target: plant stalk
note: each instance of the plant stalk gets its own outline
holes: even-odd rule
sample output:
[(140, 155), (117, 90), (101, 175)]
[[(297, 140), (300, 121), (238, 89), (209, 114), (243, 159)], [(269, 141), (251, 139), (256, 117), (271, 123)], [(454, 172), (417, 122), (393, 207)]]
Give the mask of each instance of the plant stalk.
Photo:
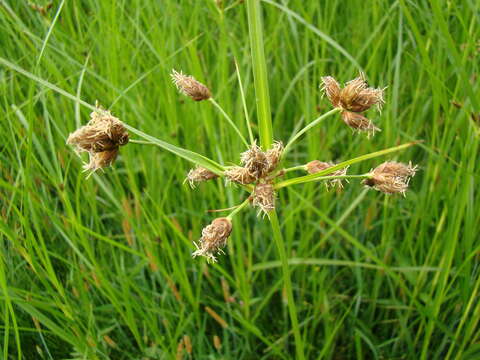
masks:
[(273, 141), (273, 136), (271, 114), (268, 81), (264, 47), (262, 23), (262, 18), (260, 0), (246, 0), (247, 9), (252, 61), (257, 109), (257, 114), (261, 146), (266, 150), (270, 148)]
[(273, 232), (273, 236), (275, 241), (280, 258), (285, 288), (287, 295), (288, 308), (292, 326), (295, 341), (296, 355), (296, 359), (301, 360), (305, 360), (303, 342), (300, 331), (297, 314), (297, 311), (294, 299), (287, 255), (283, 238), (280, 228), (277, 215), (275, 210), (268, 213)]

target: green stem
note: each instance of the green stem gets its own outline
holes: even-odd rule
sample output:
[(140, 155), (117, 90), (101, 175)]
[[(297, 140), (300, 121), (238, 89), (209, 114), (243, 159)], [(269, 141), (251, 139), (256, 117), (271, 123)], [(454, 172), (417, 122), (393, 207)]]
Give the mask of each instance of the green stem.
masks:
[(249, 134), (249, 136), (251, 144), (255, 143), (254, 142), (254, 138), (250, 122), (246, 100), (240, 73), (237, 61), (235, 59), (235, 64), (239, 85), (242, 101), (242, 103), (244, 111), (246, 124)]
[(157, 145), (154, 143), (149, 141), (137, 140), (130, 139), (129, 142), (130, 143), (146, 145)]
[(247, 199), (235, 208), (227, 217), (227, 218), (231, 220), (233, 217), (234, 216), (249, 204), (250, 200), (248, 197)]
[(273, 136), (269, 93), (267, 72), (264, 48), (262, 22), (262, 18), (260, 0), (246, 0), (247, 8), (249, 30), (252, 61), (257, 109), (257, 114), (259, 126), (260, 143), (264, 150), (270, 149), (273, 140)]
[(311, 122), (301, 130), (294, 135), (285, 147), (283, 154), (284, 155), (289, 151), (293, 143), (301, 136), (310, 129), (315, 126), (328, 117), (332, 115), (341, 111), (341, 109), (337, 108), (335, 108), (319, 117), (313, 121)]
[(249, 145), (245, 138), (240, 131), (233, 121), (223, 109), (213, 98), (209, 98), (209, 100), (220, 112), (225, 118), (239, 136), (240, 138), (246, 146), (248, 149)]
[(279, 183), (274, 188), (279, 189), (287, 186), (314, 181), (321, 177), (332, 173), (335, 171), (365, 160), (381, 156), (398, 151), (402, 150), (417, 144), (421, 141), (414, 141), (397, 146), (389, 148), (379, 151), (367, 154), (345, 161), (321, 171), (317, 173), (286, 180)]
[(300, 166), (289, 167), (291, 168), (286, 168), (282, 170), (285, 174), (286, 173), (293, 171), (300, 170), (306, 170), (306, 165), (298, 165)]
[[(371, 177), (371, 174), (367, 173), (369, 174), (355, 175), (346, 175), (328, 176), (318, 177), (311, 181), (325, 181), (339, 179), (343, 179), (362, 178), (367, 178)], [(279, 189), (286, 186), (288, 185), (281, 185), (284, 183), (278, 183), (280, 184), (274, 186), (275, 189)]]
[(280, 228), (277, 215), (275, 210), (268, 213), (273, 232), (273, 236), (275, 241), (280, 258), (282, 269), (284, 284), (287, 295), (288, 308), (295, 340), (296, 354), (297, 354), (296, 359), (301, 360), (305, 359), (303, 342), (300, 331), (297, 315), (297, 311), (294, 299), (289, 268), (287, 255), (283, 238)]

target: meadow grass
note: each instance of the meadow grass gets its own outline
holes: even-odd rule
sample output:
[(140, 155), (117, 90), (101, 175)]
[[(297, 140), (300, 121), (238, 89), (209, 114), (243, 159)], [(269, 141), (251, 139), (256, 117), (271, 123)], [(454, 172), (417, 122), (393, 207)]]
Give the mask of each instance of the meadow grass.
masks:
[[(1, 359), (292, 359), (301, 342), (306, 359), (479, 359), (480, 353), (479, 251), (478, 144), (480, 131), (479, 62), (479, 5), (474, 1), (347, 1), (262, 0), (265, 67), (251, 59), (247, 3), (239, 1), (182, 0), (178, 1), (56, 1), (44, 16), (25, 1), (0, 0), (0, 313)], [(215, 216), (207, 210), (231, 207), (245, 200), (248, 193), (217, 180), (191, 189), (182, 183), (192, 164), (157, 147), (133, 143), (123, 147), (115, 166), (85, 179), (80, 158), (65, 143), (68, 134), (87, 121), (90, 110), (81, 104), (99, 102), (130, 125), (156, 137), (207, 156), (226, 166), (236, 161), (245, 144), (210, 102), (197, 103), (179, 95), (168, 76), (172, 68), (183, 70), (209, 86), (217, 100), (245, 137), (249, 136), (244, 116), (245, 103), (256, 138), (267, 130), (286, 144), (293, 133), (332, 108), (319, 92), (320, 76), (331, 75), (344, 82), (364, 71), (371, 85), (387, 86), (385, 110), (369, 117), (383, 130), (371, 139), (355, 134), (333, 115), (298, 139), (284, 163), (291, 167), (314, 159), (340, 161), (412, 141), (424, 141), (405, 151), (351, 165), (349, 172), (361, 174), (385, 160), (413, 161), (421, 167), (405, 198), (368, 191), (353, 179), (342, 192), (326, 191), (323, 183), (296, 184), (280, 191), (277, 208), (280, 233), (252, 210), (238, 213), (225, 255), (214, 265), (190, 257), (202, 228)], [(265, 70), (267, 77), (260, 75), (265, 102), (256, 110), (254, 73)], [(78, 98), (77, 102), (45, 86), (46, 81)], [(285, 257), (279, 258), (277, 249), (281, 234), (285, 244)], [(299, 326), (291, 327), (292, 297)], [(246, 100), (244, 105), (236, 71), (237, 61)], [(39, 82), (15, 70), (15, 66), (37, 76)], [(291, 278), (291, 296), (285, 280), (285, 267)], [(270, 131), (266, 119), (274, 120)]]

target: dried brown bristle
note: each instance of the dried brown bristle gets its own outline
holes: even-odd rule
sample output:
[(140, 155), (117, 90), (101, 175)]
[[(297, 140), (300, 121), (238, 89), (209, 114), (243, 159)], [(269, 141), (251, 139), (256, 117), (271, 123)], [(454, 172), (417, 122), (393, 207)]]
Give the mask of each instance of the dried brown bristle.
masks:
[(232, 229), (232, 225), (231, 220), (225, 217), (221, 217), (213, 220), (211, 224), (205, 227), (202, 231), (202, 236), (199, 241), (199, 244), (194, 244), (197, 246), (197, 250), (191, 255), (194, 257), (199, 256), (203, 256), (207, 257), (207, 260), (215, 262), (216, 260), (214, 253), (222, 252), (222, 248), (226, 245), (227, 240), (231, 233)]
[(177, 71), (173, 69), (171, 75), (172, 80), (180, 92), (196, 101), (208, 100), (211, 96), (210, 90), (203, 84), (198, 81), (192, 76), (185, 75), (181, 72), (177, 72)]

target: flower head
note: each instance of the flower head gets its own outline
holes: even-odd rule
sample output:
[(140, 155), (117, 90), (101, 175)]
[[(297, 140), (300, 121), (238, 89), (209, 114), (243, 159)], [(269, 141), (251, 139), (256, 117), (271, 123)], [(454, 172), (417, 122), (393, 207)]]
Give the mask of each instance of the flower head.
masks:
[(192, 76), (185, 75), (181, 72), (177, 72), (177, 71), (173, 69), (171, 75), (172, 80), (180, 92), (196, 101), (208, 100), (211, 96), (210, 90), (203, 84), (198, 81)]
[(207, 169), (203, 167), (196, 167), (195, 169), (191, 169), (187, 175), (186, 181), (187, 179), (191, 187), (195, 187), (195, 183), (202, 182), (217, 178), (219, 176), (218, 175)]
[(260, 147), (254, 142), (249, 149), (241, 154), (241, 162), (244, 166), (249, 172), (251, 176), (257, 180), (263, 177), (268, 174), (270, 166), (266, 153), (262, 151)]
[(339, 96), (341, 107), (348, 111), (359, 112), (363, 112), (369, 109), (373, 106), (376, 105), (379, 111), (384, 103), (383, 94), (384, 89), (368, 87), (363, 72), (360, 76), (346, 83), (345, 87), (341, 91)]
[(240, 184), (245, 185), (253, 183), (256, 179), (252, 176), (248, 169), (243, 167), (237, 166), (235, 166), (228, 169), (224, 172), (224, 174), (227, 180), (235, 182)]
[(252, 205), (259, 208), (259, 213), (262, 212), (266, 214), (270, 211), (275, 209), (275, 193), (273, 185), (266, 183), (264, 184), (258, 184), (256, 185), (252, 194)]
[(341, 88), (337, 81), (331, 76), (322, 77), (322, 89), (333, 106), (342, 110), (341, 115), (344, 122), (350, 127), (355, 130), (364, 131), (371, 135), (380, 130), (369, 120), (361, 114), (375, 105), (379, 111), (384, 102), (383, 95), (384, 89), (367, 87), (368, 85), (363, 74), (360, 74), (360, 76), (348, 82)]
[[(330, 162), (322, 162), (318, 160), (314, 160), (306, 164), (306, 171), (310, 174), (314, 174), (327, 169), (335, 165)], [(333, 186), (337, 186), (339, 188), (343, 188), (342, 179), (333, 179), (325, 183), (328, 190), (329, 185), (333, 187)], [(336, 170), (328, 174), (327, 176), (342, 176), (347, 174), (347, 167), (340, 169)]]
[(400, 193), (404, 195), (407, 190), (410, 178), (414, 176), (417, 170), (417, 166), (412, 166), (412, 163), (407, 164), (391, 161), (381, 164), (370, 172), (371, 177), (363, 181), (363, 183), (368, 186), (373, 188), (378, 191), (388, 194)]
[(90, 157), (90, 162), (83, 167), (93, 172), (97, 170), (111, 165), (117, 157), (119, 151), (119, 147), (127, 144), (129, 140), (129, 135), (123, 123), (117, 118), (112, 116), (110, 112), (98, 107), (97, 110), (91, 113), (91, 119), (88, 123), (69, 135), (67, 140), (67, 144), (73, 145), (78, 152), (88, 152)]
[(211, 224), (205, 227), (202, 231), (202, 236), (199, 241), (199, 244), (195, 244), (197, 248), (197, 250), (191, 254), (193, 257), (200, 256), (205, 256), (209, 261), (216, 262), (215, 253), (222, 252), (222, 248), (226, 245), (227, 240), (231, 233), (232, 229), (232, 224), (230, 219), (223, 217), (212, 220)]
[(380, 110), (384, 102), (383, 95), (384, 89), (368, 87), (363, 72), (360, 76), (346, 83), (344, 87), (341, 89), (339, 83), (331, 76), (322, 77), (322, 89), (334, 107), (338, 107), (348, 111), (357, 112), (363, 112), (375, 105)]

